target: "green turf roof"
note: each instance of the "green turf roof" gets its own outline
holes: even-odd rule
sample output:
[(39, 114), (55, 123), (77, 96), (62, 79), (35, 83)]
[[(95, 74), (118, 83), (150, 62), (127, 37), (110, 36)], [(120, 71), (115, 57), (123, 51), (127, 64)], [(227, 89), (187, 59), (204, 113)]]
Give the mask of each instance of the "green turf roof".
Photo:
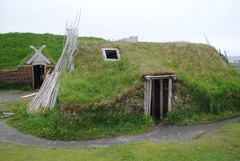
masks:
[(45, 34), (23, 33), (8, 33), (6, 34), (0, 34), (0, 69), (16, 69), (19, 65), (24, 64), (26, 60), (28, 60), (33, 52), (33, 50), (28, 46), (32, 45), (39, 49), (42, 45), (46, 45), (46, 48), (43, 49), (43, 53), (52, 60), (56, 63), (62, 52), (63, 46), (63, 39), (64, 37), (59, 35)]

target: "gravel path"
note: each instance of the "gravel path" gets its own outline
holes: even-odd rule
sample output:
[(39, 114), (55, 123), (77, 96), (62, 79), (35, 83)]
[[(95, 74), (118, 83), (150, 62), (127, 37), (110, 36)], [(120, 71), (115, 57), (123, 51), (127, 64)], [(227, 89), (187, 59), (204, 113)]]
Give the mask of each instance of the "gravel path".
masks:
[(34, 96), (25, 99), (21, 99), (22, 96), (28, 95), (36, 92), (31, 91), (29, 92), (14, 93), (0, 93), (0, 103), (2, 102), (6, 102), (19, 101), (28, 99), (32, 99), (33, 97)]
[[(183, 141), (190, 140), (207, 131), (229, 123), (234, 122), (240, 120), (240, 117), (237, 117), (229, 119), (213, 123), (207, 124), (188, 126), (175, 126), (160, 124), (158, 125), (150, 132), (143, 134), (131, 136), (123, 136), (97, 139), (84, 141), (53, 141), (35, 137), (30, 135), (26, 135), (21, 133), (15, 129), (9, 126), (2, 122), (0, 122), (0, 142), (12, 142), (29, 146), (35, 146), (47, 148), (53, 148), (76, 147), (105, 147), (113, 145), (124, 144), (136, 142), (148, 141), (155, 142), (159, 142), (161, 143), (175, 141)], [(0, 94), (0, 103), (2, 102), (17, 101), (21, 100), (21, 96), (33, 93), (31, 92), (15, 94)]]

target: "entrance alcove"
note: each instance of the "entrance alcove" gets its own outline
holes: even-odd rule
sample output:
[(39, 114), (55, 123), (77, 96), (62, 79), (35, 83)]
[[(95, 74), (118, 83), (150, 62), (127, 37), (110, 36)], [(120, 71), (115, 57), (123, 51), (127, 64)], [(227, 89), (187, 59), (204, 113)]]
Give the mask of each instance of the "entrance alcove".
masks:
[(151, 116), (155, 119), (161, 121), (162, 121), (164, 117), (169, 110), (170, 112), (172, 108), (171, 104), (172, 92), (172, 80), (177, 78), (176, 77), (175, 75), (162, 75), (154, 76), (148, 75), (146, 76), (145, 77), (145, 83), (144, 102), (144, 112), (146, 115)]
[(34, 79), (33, 85), (34, 89), (40, 89), (41, 86), (45, 77), (45, 66), (43, 65), (34, 65), (33, 68), (33, 79), (34, 77), (33, 81)]
[(34, 52), (30, 59), (27, 60), (25, 64), (32, 65), (32, 88), (35, 89), (40, 89), (41, 86), (43, 82), (46, 75), (47, 69), (53, 68), (48, 65), (53, 65), (53, 62), (42, 53), (43, 48), (47, 47), (44, 44), (38, 51), (34, 46), (30, 46), (33, 50), (34, 48)]

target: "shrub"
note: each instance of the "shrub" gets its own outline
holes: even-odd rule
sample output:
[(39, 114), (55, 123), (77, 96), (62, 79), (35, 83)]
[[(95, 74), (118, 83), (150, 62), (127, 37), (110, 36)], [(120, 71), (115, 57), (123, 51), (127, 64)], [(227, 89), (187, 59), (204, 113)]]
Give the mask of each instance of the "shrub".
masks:
[(188, 124), (188, 121), (190, 118), (190, 122), (189, 123), (194, 123), (198, 121), (199, 121), (200, 115), (201, 114), (199, 110), (195, 109), (191, 109), (193, 108), (189, 109), (175, 109), (167, 113), (166, 118), (164, 120), (165, 123), (172, 124)]

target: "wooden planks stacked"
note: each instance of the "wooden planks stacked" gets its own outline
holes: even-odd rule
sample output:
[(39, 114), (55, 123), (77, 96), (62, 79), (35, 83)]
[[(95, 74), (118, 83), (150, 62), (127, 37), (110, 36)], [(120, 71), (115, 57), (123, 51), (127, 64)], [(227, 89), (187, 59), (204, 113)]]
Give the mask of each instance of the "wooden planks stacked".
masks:
[(62, 54), (55, 67), (52, 73), (50, 74), (49, 75), (49, 70), (46, 77), (38, 93), (33, 99), (28, 106), (28, 112), (31, 113), (35, 113), (41, 109), (42, 110), (49, 108), (51, 109), (55, 107), (57, 99), (57, 97), (60, 85), (60, 79), (61, 73), (63, 70), (72, 71), (73, 69), (73, 57), (75, 52), (76, 52), (78, 44), (78, 29), (77, 29), (74, 24), (73, 26), (67, 27), (66, 30), (67, 32), (66, 41)]

